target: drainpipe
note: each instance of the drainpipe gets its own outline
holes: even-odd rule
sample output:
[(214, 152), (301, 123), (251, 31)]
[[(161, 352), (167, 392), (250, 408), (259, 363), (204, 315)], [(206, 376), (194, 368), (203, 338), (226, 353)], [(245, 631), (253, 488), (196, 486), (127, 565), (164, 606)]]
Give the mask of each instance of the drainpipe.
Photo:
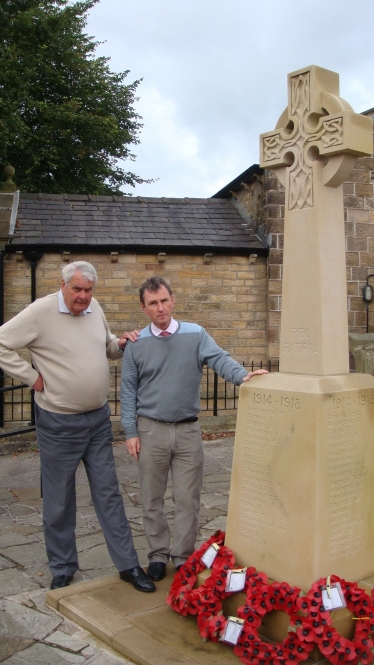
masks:
[(39, 260), (43, 257), (43, 253), (41, 251), (33, 250), (26, 250), (22, 252), (24, 257), (30, 264), (31, 268), (31, 302), (34, 302), (36, 299), (36, 270)]

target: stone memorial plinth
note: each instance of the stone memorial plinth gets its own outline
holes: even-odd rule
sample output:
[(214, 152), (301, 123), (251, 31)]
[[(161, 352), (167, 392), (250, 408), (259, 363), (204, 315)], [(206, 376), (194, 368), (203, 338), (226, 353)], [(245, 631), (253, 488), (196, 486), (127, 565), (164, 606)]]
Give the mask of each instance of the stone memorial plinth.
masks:
[(238, 563), (254, 566), (276, 580), (295, 584), (307, 591), (314, 580), (334, 574), (354, 582), (370, 575), (374, 572), (373, 486), (374, 482), (374, 379), (369, 375), (360, 374), (314, 377), (278, 373), (251, 380), (251, 384), (241, 389), (226, 535), (226, 544), (233, 550)]
[(261, 166), (275, 170), (286, 190), (283, 282), (279, 373), (254, 378), (240, 389), (240, 395), (225, 544), (234, 551), (238, 564), (254, 566), (276, 580), (295, 584), (306, 590), (320, 577), (335, 574), (353, 582), (374, 573), (374, 453), (374, 377), (349, 373), (349, 358), (346, 296), (345, 249), (342, 184), (358, 157), (372, 152), (372, 119), (355, 114), (349, 104), (339, 97), (338, 74), (313, 66), (290, 74), (288, 78), (288, 108), (281, 116), (275, 130), (261, 136)]

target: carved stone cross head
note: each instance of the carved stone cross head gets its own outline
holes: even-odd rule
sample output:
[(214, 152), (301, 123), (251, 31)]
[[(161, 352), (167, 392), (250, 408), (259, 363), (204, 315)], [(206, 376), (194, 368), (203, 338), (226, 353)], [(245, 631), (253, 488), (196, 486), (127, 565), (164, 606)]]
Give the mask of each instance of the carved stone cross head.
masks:
[(288, 107), (281, 115), (274, 131), (265, 133), (260, 136), (261, 167), (273, 169), (286, 189), (286, 209), (291, 210), (314, 207), (314, 173), (313, 164), (317, 161), (323, 161), (323, 186), (337, 187), (346, 179), (358, 156), (372, 154), (372, 122), (370, 118), (355, 113), (350, 105), (339, 96), (339, 76), (334, 72), (315, 66), (311, 66), (288, 75)]
[(370, 155), (372, 151), (373, 130), (371, 118), (355, 113), (349, 104), (339, 97), (339, 74), (314, 66), (288, 74), (288, 107), (280, 117), (276, 129), (261, 136), (261, 164), (263, 168), (273, 169), (285, 188), (284, 238), (280, 350), (280, 371), (309, 375), (332, 375), (348, 373), (348, 325), (347, 321), (344, 218), (343, 209), (343, 182), (348, 176), (358, 156)]

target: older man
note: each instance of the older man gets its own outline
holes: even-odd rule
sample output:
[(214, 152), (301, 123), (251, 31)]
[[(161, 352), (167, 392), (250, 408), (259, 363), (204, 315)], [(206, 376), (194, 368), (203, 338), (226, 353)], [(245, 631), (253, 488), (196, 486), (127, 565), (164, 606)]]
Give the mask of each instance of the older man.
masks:
[[(200, 384), (204, 365), (211, 367), (221, 376), (237, 385), (249, 380), (254, 374), (266, 374), (265, 369), (249, 373), (218, 346), (202, 327), (193, 323), (179, 322), (173, 319), (174, 296), (168, 283), (160, 277), (151, 277), (140, 287), (140, 301), (142, 310), (150, 318), (151, 324), (143, 329), (137, 342), (126, 346), (122, 372), (121, 399), (122, 422), (124, 427), (128, 452), (137, 459), (143, 508), (143, 523), (150, 548), (148, 574), (155, 581), (163, 579), (170, 555), (177, 569), (193, 551), (197, 532), (203, 469), (203, 449), (198, 417), (200, 409)], [(175, 521), (173, 547), (170, 552), (170, 533), (163, 506), (169, 468), (172, 474)]]
[[(78, 568), (78, 561), (75, 537), (76, 515), (75, 473), (80, 461), (84, 463), (91, 491), (94, 507), (104, 534), (110, 555), (122, 578), (141, 591), (152, 591), (156, 588), (139, 565), (117, 480), (112, 449), (112, 433), (107, 395), (109, 387), (109, 371), (107, 358), (116, 359), (122, 357), (127, 340), (136, 340), (137, 333), (124, 333), (119, 340), (110, 331), (101, 307), (92, 296), (97, 280), (96, 269), (85, 261), (76, 261), (63, 268), (61, 290), (36, 301), (0, 328), (0, 365), (11, 377), (27, 384), (35, 390), (37, 439), (40, 453), (43, 494), (43, 523), (46, 547), (52, 578), (51, 589), (67, 586)], [(29, 348), (33, 366), (19, 356), (14, 349)]]

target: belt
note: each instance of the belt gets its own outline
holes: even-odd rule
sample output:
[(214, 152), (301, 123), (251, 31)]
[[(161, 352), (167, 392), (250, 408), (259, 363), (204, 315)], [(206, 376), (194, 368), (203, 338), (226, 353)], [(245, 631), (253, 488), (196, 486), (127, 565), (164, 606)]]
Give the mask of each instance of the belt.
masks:
[(168, 421), (156, 420), (156, 422), (159, 422), (165, 424), (174, 424), (172, 425), (180, 424), (197, 422), (198, 421), (198, 417), (192, 417), (177, 421)]

